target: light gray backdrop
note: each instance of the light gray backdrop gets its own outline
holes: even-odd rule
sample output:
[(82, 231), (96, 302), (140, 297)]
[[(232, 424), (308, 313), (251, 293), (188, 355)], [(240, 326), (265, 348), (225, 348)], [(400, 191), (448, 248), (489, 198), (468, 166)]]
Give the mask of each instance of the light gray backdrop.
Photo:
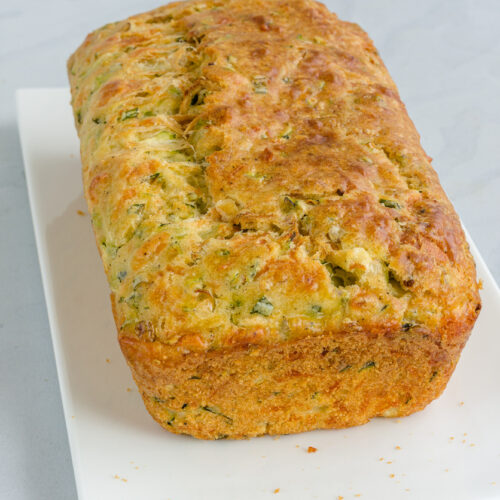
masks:
[[(106, 23), (158, 6), (162, 2), (149, 0), (3, 0), (0, 4), (0, 496), (2, 500), (21, 499), (52, 500), (77, 498), (42, 290), (17, 132), (14, 93), (17, 87), (66, 86), (65, 61), (89, 31)], [(496, 279), (500, 279), (500, 45), (500, 0), (331, 0), (326, 3), (343, 18), (359, 23), (372, 37), (397, 84), (411, 116), (421, 134), (424, 147), (432, 157), (443, 184)]]

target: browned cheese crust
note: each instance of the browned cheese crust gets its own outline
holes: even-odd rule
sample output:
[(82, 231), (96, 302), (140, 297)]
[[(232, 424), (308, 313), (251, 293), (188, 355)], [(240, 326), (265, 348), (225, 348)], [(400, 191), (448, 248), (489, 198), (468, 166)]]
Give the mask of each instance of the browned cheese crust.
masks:
[(192, 0), (172, 4), (104, 27), (90, 34), (68, 63), (75, 120), (80, 138), (85, 194), (109, 284), (120, 344), (151, 416), (170, 431), (205, 438), (236, 438), (361, 424), (376, 416), (403, 416), (421, 409), (444, 390), (481, 307), (474, 265), (458, 218), (444, 193), (395, 86), (370, 39), (357, 25), (341, 21), (321, 4), (311, 0)]

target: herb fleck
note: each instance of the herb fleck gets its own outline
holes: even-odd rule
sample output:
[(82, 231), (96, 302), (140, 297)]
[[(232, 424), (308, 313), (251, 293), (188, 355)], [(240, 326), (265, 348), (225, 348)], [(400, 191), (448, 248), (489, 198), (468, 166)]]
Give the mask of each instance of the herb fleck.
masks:
[(311, 312), (313, 316), (321, 316), (322, 314), (322, 308), (321, 306), (317, 304), (313, 304), (311, 307)]
[(169, 93), (173, 95), (174, 96), (178, 97), (182, 96), (182, 93), (180, 89), (176, 87), (172, 86), (171, 85), (168, 89)]
[(375, 367), (375, 362), (373, 361), (368, 361), (357, 371), (360, 372), (366, 369), (373, 367)]
[(134, 118), (138, 116), (138, 108), (134, 108), (134, 109), (127, 110), (122, 113), (120, 119), (122, 121), (129, 119)]
[(145, 204), (144, 203), (140, 203), (138, 204), (133, 204), (127, 211), (128, 214), (134, 214), (139, 215), (143, 212)]
[(283, 200), (283, 208), (285, 212), (289, 212), (296, 208), (298, 203), (288, 196), (285, 196)]
[(401, 207), (399, 203), (395, 201), (391, 200), (384, 199), (380, 199), (379, 202), (380, 203), (385, 206), (389, 208), (397, 209), (401, 209)]
[(267, 78), (264, 76), (255, 76), (253, 80), (253, 84), (254, 92), (260, 94), (267, 94)]
[(222, 417), (228, 421), (230, 423), (234, 422), (233, 421), (231, 418), (223, 414), (218, 410), (215, 408), (208, 406), (202, 406), (201, 409), (208, 412)]
[(272, 303), (264, 296), (258, 300), (251, 311), (251, 314), (259, 314), (267, 317), (271, 315), (273, 311), (274, 307)]

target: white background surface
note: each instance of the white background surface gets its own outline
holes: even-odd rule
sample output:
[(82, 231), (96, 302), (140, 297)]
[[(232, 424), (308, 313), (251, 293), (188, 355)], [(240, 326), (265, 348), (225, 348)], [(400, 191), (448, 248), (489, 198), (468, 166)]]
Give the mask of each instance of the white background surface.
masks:
[[(14, 91), (15, 87), (66, 86), (65, 60), (92, 28), (160, 4), (149, 0), (95, 1), (68, 1), (4, 0), (0, 5), (0, 371), (0, 499), (74, 499), (76, 495), (37, 260), (15, 120)], [(358, 22), (373, 38), (396, 83), (445, 187), (496, 279), (500, 279), (500, 87), (500, 3), (496, 0), (333, 0), (327, 4), (343, 18)]]

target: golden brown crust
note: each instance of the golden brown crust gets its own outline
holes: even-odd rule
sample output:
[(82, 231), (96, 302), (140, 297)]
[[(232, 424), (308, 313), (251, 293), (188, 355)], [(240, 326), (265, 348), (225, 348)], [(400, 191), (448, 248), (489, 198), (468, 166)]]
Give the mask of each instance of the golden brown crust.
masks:
[(205, 439), (244, 438), (266, 434), (284, 434), (322, 428), (339, 428), (362, 424), (375, 416), (395, 417), (408, 415), (423, 408), (442, 392), (456, 364), (459, 348), (447, 352), (426, 335), (405, 333), (378, 337), (342, 332), (337, 334), (312, 337), (273, 346), (255, 346), (248, 348), (232, 348), (183, 356), (174, 348), (158, 342), (145, 343), (128, 337), (122, 337), (121, 346), (141, 391), (145, 405), (153, 417), (170, 431)]
[[(410, 339), (411, 354), (388, 370), (378, 368), (363, 376), (363, 396), (374, 400), (339, 418), (339, 395), (330, 394), (328, 417), (293, 418), (301, 403), (292, 397), (272, 419), (244, 404), (244, 395), (229, 383), (236, 404), (229, 419), (234, 423), (247, 414), (266, 422), (266, 432), (284, 432), (360, 423), (397, 405), (397, 415), (420, 409), (443, 389), (480, 309), (474, 266), (458, 217), (444, 193), (395, 86), (368, 36), (356, 25), (340, 21), (322, 5), (311, 0), (284, 1), (192, 0), (173, 4), (106, 26), (91, 34), (68, 62), (76, 122), (81, 140), (84, 185), (98, 245), (107, 272), (121, 345), (152, 414), (164, 424), (165, 405), (151, 405), (151, 396), (164, 400), (168, 386), (187, 397), (185, 382), (176, 379), (196, 359), (212, 360), (195, 394), (206, 399), (225, 362), (243, 357), (236, 374), (246, 380), (249, 370), (264, 370), (264, 359), (301, 345), (302, 395), (318, 383), (316, 350), (335, 341), (340, 350), (350, 352), (358, 342), (369, 342), (377, 368), (391, 348), (399, 357), (401, 338)], [(216, 435), (205, 412), (195, 411), (177, 431), (210, 438)], [(404, 369), (413, 388), (411, 405), (398, 406), (387, 393), (377, 395), (384, 383), (396, 390)], [(430, 364), (422, 360), (424, 338), (442, 358), (437, 384), (424, 384)], [(248, 422), (233, 426), (232, 437), (262, 433)], [(330, 373), (331, 383), (352, 384), (359, 377)], [(271, 385), (265, 385), (251, 394), (261, 401)], [(159, 360), (165, 374), (147, 371)], [(268, 384), (279, 383), (269, 371)], [(157, 354), (169, 358), (168, 368)]]

